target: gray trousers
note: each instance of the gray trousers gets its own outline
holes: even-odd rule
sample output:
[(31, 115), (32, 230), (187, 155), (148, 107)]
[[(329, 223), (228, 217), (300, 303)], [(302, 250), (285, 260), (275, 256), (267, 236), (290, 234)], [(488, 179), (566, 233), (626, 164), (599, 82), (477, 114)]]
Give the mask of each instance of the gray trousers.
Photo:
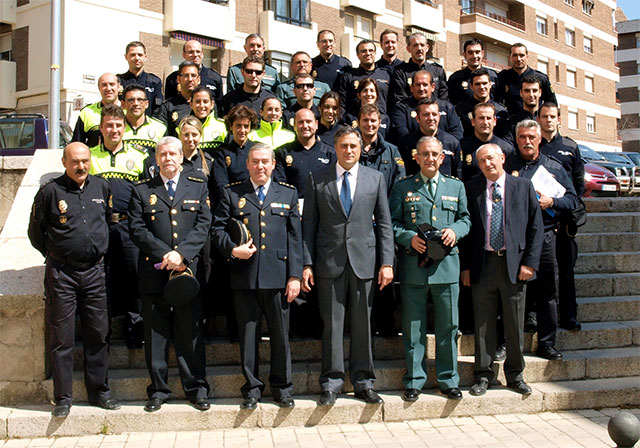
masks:
[(322, 339), (322, 368), (319, 380), (322, 390), (339, 393), (343, 385), (345, 376), (343, 345), (344, 324), (346, 309), (350, 314), (350, 328), (351, 332), (349, 366), (350, 379), (356, 393), (373, 387), (375, 379), (371, 339), (370, 318), (373, 295), (372, 287), (373, 279), (359, 279), (355, 274), (348, 262), (344, 271), (336, 279), (317, 277), (316, 282), (318, 292), (320, 313), (324, 324)]
[(513, 284), (509, 281), (506, 256), (501, 257), (486, 251), (482, 280), (476, 284), (472, 285), (472, 293), (475, 327), (475, 359), (474, 372), (476, 381), (484, 377), (491, 383), (494, 379), (494, 371), (492, 370), (493, 358), (496, 348), (496, 320), (498, 301), (502, 302), (506, 351), (506, 359), (504, 363), (504, 371), (508, 384), (523, 379), (523, 372), (525, 365), (523, 354), (524, 334), (524, 322), (526, 283), (520, 282)]

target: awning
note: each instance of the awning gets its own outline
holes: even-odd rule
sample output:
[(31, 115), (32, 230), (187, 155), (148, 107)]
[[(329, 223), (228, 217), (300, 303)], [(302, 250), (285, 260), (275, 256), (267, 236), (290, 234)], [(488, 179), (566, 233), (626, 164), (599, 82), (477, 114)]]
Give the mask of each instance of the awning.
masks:
[(184, 41), (195, 40), (199, 42), (203, 45), (212, 47), (225, 48), (224, 41), (218, 39), (205, 37), (184, 32), (170, 32), (169, 34), (171, 38)]
[(409, 35), (412, 34), (416, 33), (424, 35), (428, 40), (434, 41), (438, 41), (438, 34), (430, 32), (420, 28), (414, 27), (410, 26), (412, 27), (407, 27), (407, 32), (408, 30)]

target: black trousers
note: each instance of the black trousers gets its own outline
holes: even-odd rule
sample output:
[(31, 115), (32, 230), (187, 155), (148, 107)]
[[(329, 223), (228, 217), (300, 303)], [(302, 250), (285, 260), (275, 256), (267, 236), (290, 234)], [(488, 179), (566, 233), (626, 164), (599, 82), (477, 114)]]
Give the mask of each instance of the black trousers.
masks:
[(54, 396), (57, 404), (70, 404), (72, 400), (73, 360), (73, 349), (75, 341), (75, 327), (76, 309), (80, 313), (83, 339), (85, 384), (90, 402), (103, 401), (110, 397), (107, 374), (109, 349), (107, 342), (107, 335), (109, 326), (104, 265), (103, 261), (86, 270), (73, 269), (48, 257), (46, 265), (44, 285), (45, 289), (45, 310), (49, 341), (49, 348), (54, 386)]
[(578, 246), (575, 238), (568, 235), (566, 231), (566, 226), (561, 225), (556, 236), (556, 251), (558, 270), (558, 280), (559, 319), (560, 323), (566, 323), (577, 318), (577, 306), (575, 285), (574, 270), (578, 255)]
[(184, 392), (189, 400), (194, 401), (208, 396), (209, 386), (206, 380), (206, 367), (204, 339), (202, 332), (202, 326), (203, 316), (201, 298), (197, 297), (187, 305), (175, 308), (166, 303), (159, 294), (143, 294), (144, 339), (145, 358), (151, 381), (147, 389), (148, 398), (159, 398), (164, 401), (169, 398), (171, 391), (168, 384), (168, 359), (170, 342), (173, 341), (180, 376)]
[(259, 345), (261, 337), (260, 330), (262, 315), (265, 315), (269, 332), (271, 353), (269, 383), (274, 400), (290, 397), (293, 392), (291, 360), (289, 341), (289, 304), (281, 289), (268, 289), (266, 290), (234, 290), (234, 299), (239, 332), (242, 369), (246, 382), (241, 388), (241, 392), (244, 398), (261, 398), (266, 385), (259, 379)]
[(531, 306), (535, 309), (537, 317), (537, 327), (538, 347), (549, 346), (555, 346), (558, 320), (557, 313), (556, 264), (556, 236), (555, 231), (551, 230), (545, 232), (544, 239), (539, 268), (535, 280), (529, 282), (527, 289), (527, 305)]

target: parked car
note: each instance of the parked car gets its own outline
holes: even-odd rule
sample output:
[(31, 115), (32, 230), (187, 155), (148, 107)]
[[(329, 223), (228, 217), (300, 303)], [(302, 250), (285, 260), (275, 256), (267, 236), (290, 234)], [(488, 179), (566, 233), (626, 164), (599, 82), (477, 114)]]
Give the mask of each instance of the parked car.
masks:
[(640, 167), (635, 164), (631, 158), (621, 152), (615, 152), (599, 151), (598, 153), (606, 159), (611, 162), (621, 163), (626, 167), (630, 174), (631, 179), (630, 190), (634, 192), (640, 191)]
[(582, 197), (616, 197), (620, 196), (620, 183), (613, 173), (607, 169), (598, 165), (588, 162), (583, 159), (585, 171), (584, 182), (585, 189)]
[(581, 144), (578, 144), (583, 159), (590, 163), (596, 164), (607, 169), (614, 174), (620, 184), (620, 189), (621, 193), (630, 193), (632, 185), (631, 176), (631, 172), (625, 164), (609, 161), (599, 153), (588, 147)]
[[(13, 114), (0, 115), (0, 156), (24, 156), (33, 155), (36, 149), (44, 149), (49, 148), (48, 121), (44, 115), (40, 114), (23, 114), (11, 113)], [(71, 141), (72, 135), (72, 131), (67, 123), (60, 121), (60, 147), (63, 148)]]
[(640, 166), (640, 153), (636, 152), (624, 152), (620, 153), (625, 155), (633, 161), (636, 166)]
[(636, 152), (626, 152), (622, 151), (624, 152), (618, 153), (623, 155), (632, 161), (635, 166), (634, 170), (635, 178), (635, 182), (632, 190), (636, 193), (640, 192), (640, 153)]

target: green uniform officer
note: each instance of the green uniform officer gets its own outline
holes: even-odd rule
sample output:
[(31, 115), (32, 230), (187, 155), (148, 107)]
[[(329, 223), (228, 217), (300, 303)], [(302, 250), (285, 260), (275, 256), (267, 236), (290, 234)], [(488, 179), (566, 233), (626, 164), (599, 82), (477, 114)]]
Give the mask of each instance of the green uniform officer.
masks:
[[(440, 174), (439, 170), (444, 158), (441, 144), (435, 137), (423, 137), (418, 141), (416, 159), (422, 170), (417, 174), (397, 182), (392, 190), (390, 204), (395, 240), (399, 247), (399, 259), (398, 270), (401, 286), (402, 304), (402, 328), (407, 372), (403, 378), (405, 389), (404, 399), (408, 401), (416, 401), (427, 379), (425, 355), (427, 311), (427, 299), (430, 291), (434, 301), (436, 348), (436, 368), (438, 385), (444, 394), (451, 399), (461, 399), (457, 366), (458, 295), (460, 270), (456, 242), (469, 233), (470, 221), (463, 184), (459, 180)], [(442, 232), (443, 245), (452, 247), (451, 253), (441, 260), (424, 267), (418, 266), (418, 255), (426, 251), (426, 243), (417, 236), (417, 226), (427, 222)]]

